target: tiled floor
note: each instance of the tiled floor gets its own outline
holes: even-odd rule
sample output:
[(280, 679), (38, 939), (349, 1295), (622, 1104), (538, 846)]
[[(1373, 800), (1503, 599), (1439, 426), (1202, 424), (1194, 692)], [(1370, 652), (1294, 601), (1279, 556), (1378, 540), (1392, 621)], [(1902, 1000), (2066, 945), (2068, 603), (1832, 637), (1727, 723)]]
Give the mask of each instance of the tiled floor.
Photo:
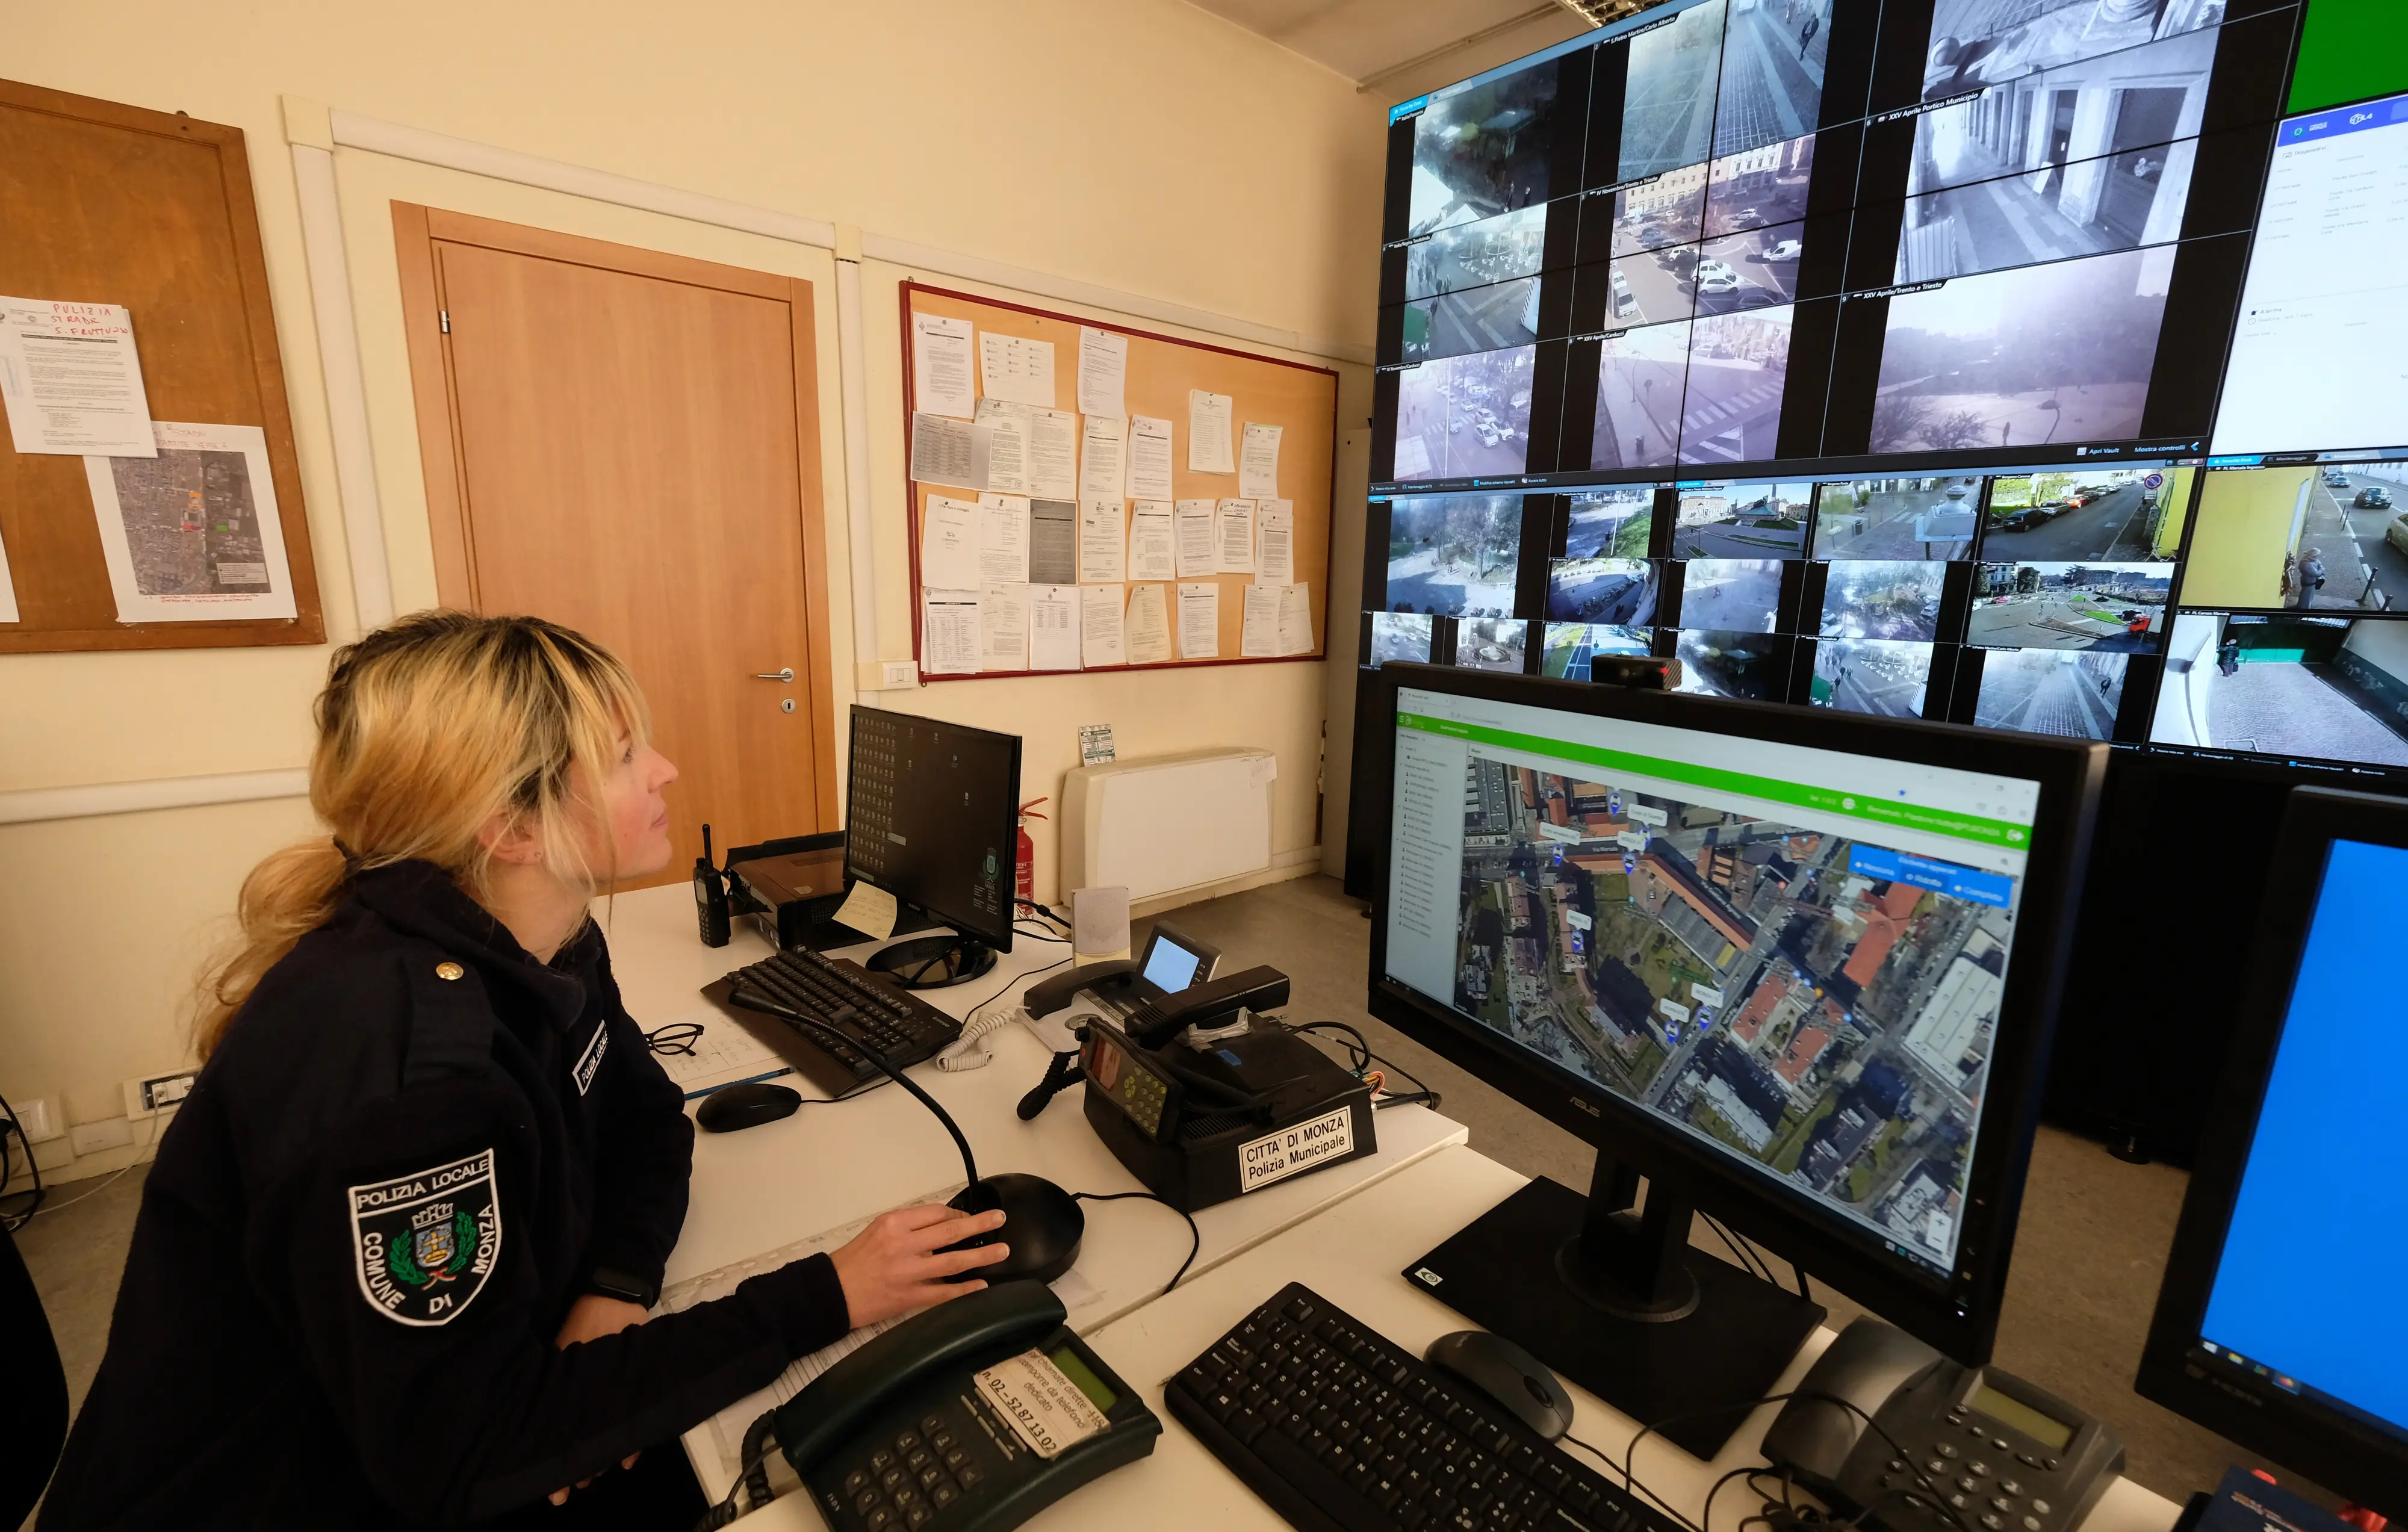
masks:
[[(2134, 1395), (2129, 1388), (2186, 1179), (2170, 1167), (2124, 1165), (2086, 1140), (2043, 1128), (2035, 1146), (1996, 1361), (2105, 1419), (2125, 1437), (2133, 1479), (2174, 1499), (2214, 1483), (2227, 1465), (2260, 1461)], [(1292, 977), (1291, 1021), (1346, 1020), (1364, 1030), (1379, 1052), (1442, 1093), (1444, 1112), (1469, 1126), (1472, 1147), (1520, 1171), (1585, 1188), (1593, 1156), (1585, 1145), (1372, 1019), (1364, 1011), (1369, 924), (1333, 880), (1314, 876), (1187, 908), (1164, 917), (1243, 966), (1268, 962)], [(57, 1334), (74, 1403), (79, 1405), (96, 1369), (141, 1191), (142, 1170), (103, 1188), (75, 1184), (17, 1237)], [(1838, 1326), (1862, 1310), (1818, 1281), (1815, 1289)]]

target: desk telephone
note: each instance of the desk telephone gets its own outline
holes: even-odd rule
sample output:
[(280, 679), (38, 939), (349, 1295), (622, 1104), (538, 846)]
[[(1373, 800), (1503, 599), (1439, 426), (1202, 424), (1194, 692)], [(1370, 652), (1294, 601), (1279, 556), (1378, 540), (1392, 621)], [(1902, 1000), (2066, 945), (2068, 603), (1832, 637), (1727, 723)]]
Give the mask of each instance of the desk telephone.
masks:
[[(1839, 1335), (1804, 1378), (1764, 1438), (1764, 1454), (1778, 1468), (1793, 1470), (1799, 1484), (1864, 1515), (1863, 1525), (1894, 1532), (2069, 1532), (2079, 1525), (2125, 1464), (2125, 1447), (2106, 1425), (2029, 1383), (1994, 1367), (1964, 1367), (1895, 1327), (1861, 1317)], [(1831, 1398), (1855, 1403), (1881, 1426), (1877, 1432)]]
[[(929, 1310), (863, 1344), (768, 1417), (779, 1449), (837, 1532), (1004, 1532), (1093, 1479), (1151, 1453), (1162, 1425), (1141, 1398), (1066, 1325), (1064, 1305), (1042, 1282), (998, 1284)], [(756, 1508), (767, 1498), (766, 1477), (757, 1468), (745, 1479)]]

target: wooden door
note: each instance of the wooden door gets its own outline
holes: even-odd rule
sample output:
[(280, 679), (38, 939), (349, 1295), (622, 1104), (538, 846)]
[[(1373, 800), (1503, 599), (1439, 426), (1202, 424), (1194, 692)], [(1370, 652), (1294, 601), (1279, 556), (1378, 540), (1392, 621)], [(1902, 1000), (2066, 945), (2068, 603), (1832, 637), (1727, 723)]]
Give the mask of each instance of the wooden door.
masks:
[(679, 858), (654, 883), (686, 878), (708, 821), (719, 848), (836, 827), (810, 285), (803, 281), (395, 203), (406, 311), (441, 600), (477, 611), (538, 614), (587, 633), (625, 659), (650, 699), (657, 744), (681, 771), (668, 795)]

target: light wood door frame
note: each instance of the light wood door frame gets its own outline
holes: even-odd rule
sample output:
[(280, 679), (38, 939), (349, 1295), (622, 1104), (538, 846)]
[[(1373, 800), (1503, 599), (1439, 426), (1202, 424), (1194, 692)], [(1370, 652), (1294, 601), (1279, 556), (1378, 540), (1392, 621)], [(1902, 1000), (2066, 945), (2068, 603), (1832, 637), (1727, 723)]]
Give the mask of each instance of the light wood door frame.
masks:
[(805, 664), (797, 668), (810, 719), (819, 829), (838, 828), (836, 723), (834, 718), (824, 511), (822, 496), (814, 289), (810, 281), (396, 201), (392, 204), (405, 327), (439, 601), (448, 606), (478, 610), (473, 540), (450, 351), (444, 344), (436, 249), (437, 241), (468, 245), (783, 302), (791, 313), (799, 525), (804, 578)]

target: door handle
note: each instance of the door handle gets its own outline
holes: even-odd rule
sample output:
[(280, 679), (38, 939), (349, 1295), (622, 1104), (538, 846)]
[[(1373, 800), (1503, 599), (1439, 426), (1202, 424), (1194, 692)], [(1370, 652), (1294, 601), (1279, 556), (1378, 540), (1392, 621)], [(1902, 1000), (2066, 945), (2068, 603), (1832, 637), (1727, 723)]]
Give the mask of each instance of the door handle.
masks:
[(784, 683), (792, 683), (795, 679), (795, 671), (789, 666), (776, 672), (755, 673), (753, 679), (768, 680)]

